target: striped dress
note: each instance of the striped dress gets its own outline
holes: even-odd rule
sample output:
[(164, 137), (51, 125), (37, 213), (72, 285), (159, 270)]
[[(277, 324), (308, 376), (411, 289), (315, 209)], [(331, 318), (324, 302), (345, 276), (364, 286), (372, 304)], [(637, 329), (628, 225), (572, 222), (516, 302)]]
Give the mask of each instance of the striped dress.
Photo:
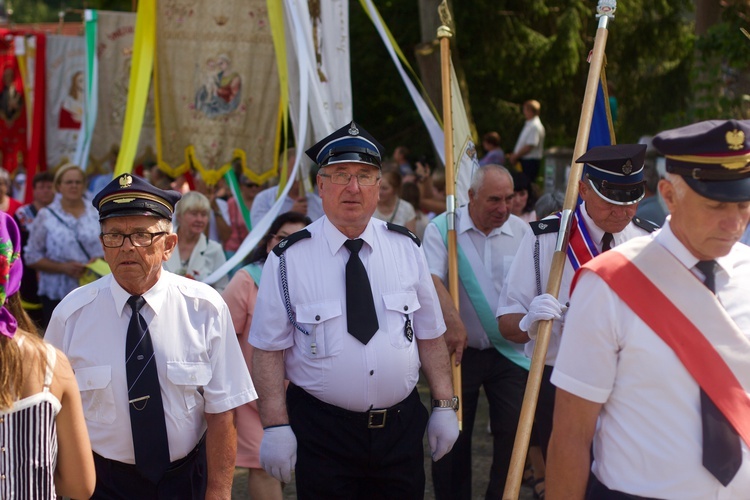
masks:
[(0, 499), (26, 500), (55, 499), (56, 495), (53, 477), (56, 466), (58, 449), (56, 425), (56, 418), (61, 408), (59, 400), (49, 391), (56, 359), (56, 350), (47, 344), (47, 365), (43, 391), (15, 402), (9, 410), (0, 412)]

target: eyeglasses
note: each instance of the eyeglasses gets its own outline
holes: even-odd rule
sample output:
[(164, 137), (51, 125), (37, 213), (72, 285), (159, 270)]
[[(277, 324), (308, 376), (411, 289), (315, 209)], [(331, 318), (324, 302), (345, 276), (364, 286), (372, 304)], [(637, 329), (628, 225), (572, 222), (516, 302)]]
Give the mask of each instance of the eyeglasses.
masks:
[(122, 246), (126, 237), (130, 240), (131, 244), (135, 247), (147, 247), (152, 245), (154, 238), (168, 233), (166, 232), (157, 232), (153, 233), (147, 232), (136, 232), (128, 234), (116, 233), (101, 233), (100, 236), (103, 245), (108, 248), (118, 248)]
[(333, 184), (342, 185), (348, 185), (352, 177), (356, 177), (357, 181), (360, 186), (374, 186), (380, 178), (380, 176), (374, 173), (360, 173), (355, 175), (345, 172), (335, 172), (332, 174), (319, 173), (320, 176), (330, 178)]

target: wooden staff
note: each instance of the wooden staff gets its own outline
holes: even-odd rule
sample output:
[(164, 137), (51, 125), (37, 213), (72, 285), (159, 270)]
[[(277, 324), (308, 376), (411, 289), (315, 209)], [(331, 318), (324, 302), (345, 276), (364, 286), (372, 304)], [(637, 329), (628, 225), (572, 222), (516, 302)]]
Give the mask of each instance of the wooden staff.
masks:
[[(567, 248), (572, 218), (578, 200), (578, 183), (582, 173), (583, 165), (574, 161), (585, 153), (588, 142), (597, 91), (603, 63), (608, 32), (607, 28), (609, 20), (614, 17), (615, 1), (600, 1), (597, 9), (599, 20), (587, 81), (571, 167), (562, 213), (561, 225), (552, 262), (546, 293), (558, 296), (565, 264)], [(503, 495), (503, 500), (514, 500), (518, 498), (527, 455), (528, 447), (552, 326), (552, 320), (540, 321), (523, 401), (505, 488)]]
[[(444, 132), (445, 144), (446, 209), (448, 261), (448, 289), (457, 311), (459, 307), (459, 295), (458, 278), (456, 220), (456, 208), (453, 142), (453, 131), (451, 97), (451, 66), (450, 39), (453, 35), (450, 28), (445, 25), (441, 25), (436, 32), (440, 42)], [(459, 425), (459, 430), (462, 430), (462, 386), (461, 367), (455, 364), (455, 352), (451, 357), (451, 363), (454, 392), (459, 397), (459, 408), (457, 414)]]

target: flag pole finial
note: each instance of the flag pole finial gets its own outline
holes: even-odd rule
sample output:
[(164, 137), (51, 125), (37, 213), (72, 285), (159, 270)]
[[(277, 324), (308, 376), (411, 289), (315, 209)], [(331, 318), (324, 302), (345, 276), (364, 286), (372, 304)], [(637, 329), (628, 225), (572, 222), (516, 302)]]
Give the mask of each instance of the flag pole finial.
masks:
[(597, 7), (597, 11), (596, 18), (600, 18), (604, 16), (611, 19), (614, 19), (614, 15), (617, 7), (617, 3), (616, 0), (599, 0)]

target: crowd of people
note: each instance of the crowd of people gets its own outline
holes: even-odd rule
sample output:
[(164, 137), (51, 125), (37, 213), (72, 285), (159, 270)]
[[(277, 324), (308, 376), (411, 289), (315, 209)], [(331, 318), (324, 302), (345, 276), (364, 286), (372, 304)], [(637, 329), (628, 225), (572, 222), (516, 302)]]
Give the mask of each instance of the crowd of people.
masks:
[[(750, 122), (730, 120), (703, 122), (658, 134), (652, 143), (666, 159), (666, 176), (650, 174), (645, 144), (594, 147), (575, 161), (584, 165), (562, 264), (560, 294), (547, 294), (564, 219), (562, 193), (537, 194), (544, 133), (537, 100), (522, 105), (526, 123), (511, 154), (504, 154), (496, 131), (483, 135), (483, 158), (452, 221), (445, 212), (445, 174), (400, 145), (389, 160), (382, 145), (359, 124), (350, 122), (304, 152), (314, 165), (311, 191), (296, 177), (280, 212), (244, 263), (210, 286), (201, 281), (235, 254), (251, 228), (269, 212), (279, 187), (259, 185), (240, 172), (238, 199), (196, 177), (192, 191), (158, 173), (118, 175), (95, 193), (87, 191), (85, 171), (72, 164), (35, 176), (29, 205), (8, 203), (10, 178), (0, 179), (0, 341), (0, 498), (229, 498), (235, 467), (247, 468), (250, 498), (282, 499), (284, 484), (296, 480), (298, 498), (423, 498), (425, 487), (423, 436), (427, 436), (436, 499), (473, 499), (471, 449), (479, 398), (487, 397), (493, 453), (485, 499), (502, 498), (536, 339), (542, 322), (552, 322), (524, 479), (536, 498), (740, 498), (750, 489), (748, 335), (749, 248), (740, 243), (750, 220)], [(448, 230), (455, 230), (458, 250), (458, 309), (448, 290)], [(650, 194), (669, 214), (657, 222), (638, 215), (638, 206)], [(429, 410), (423, 406), (417, 387), (421, 372), (432, 399)], [(450, 356), (461, 371), (461, 388), (453, 386)], [(82, 286), (85, 272), (104, 275)], [(463, 417), (461, 433), (456, 412), (460, 405)]]

